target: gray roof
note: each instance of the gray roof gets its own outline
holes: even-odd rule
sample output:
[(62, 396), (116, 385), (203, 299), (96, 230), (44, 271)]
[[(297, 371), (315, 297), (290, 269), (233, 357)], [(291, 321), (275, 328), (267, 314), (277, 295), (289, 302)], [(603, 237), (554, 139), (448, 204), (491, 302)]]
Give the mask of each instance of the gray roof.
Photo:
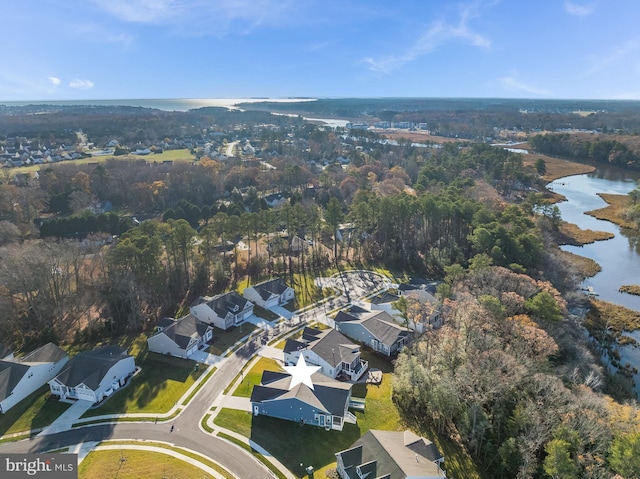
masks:
[(107, 345), (91, 351), (82, 352), (73, 357), (66, 366), (55, 379), (61, 383), (69, 387), (74, 387), (83, 384), (94, 390), (98, 388), (103, 378), (112, 367), (121, 360), (131, 356), (127, 354), (126, 349), (116, 345)]
[(12, 350), (5, 346), (4, 344), (0, 343), (0, 359), (2, 359), (8, 356), (12, 353)]
[(367, 471), (371, 470), (371, 462), (376, 462), (376, 466), (373, 472), (381, 477), (387, 477), (391, 479), (420, 478), (440, 478), (445, 476), (436, 463), (442, 456), (435, 445), (430, 441), (415, 434), (410, 431), (398, 432), (390, 431), (370, 430), (354, 443), (352, 447), (335, 455), (341, 457), (346, 470), (350, 477), (357, 477), (355, 470), (356, 466), (363, 466)]
[(52, 343), (47, 343), (47, 344), (35, 350), (21, 358), (20, 361), (24, 363), (30, 363), (49, 362), (56, 363), (68, 355), (67, 353), (56, 345)]
[(390, 346), (400, 339), (410, 335), (410, 330), (397, 324), (391, 316), (386, 311), (369, 311), (358, 308), (353, 308), (348, 312), (340, 311), (335, 318), (335, 323), (346, 322), (351, 322), (358, 323), (368, 331), (383, 344)]
[(280, 295), (284, 293), (289, 287), (282, 278), (276, 278), (271, 280), (260, 283), (253, 286), (254, 290), (260, 295), (263, 300), (267, 300), (273, 295)]
[(386, 291), (380, 296), (376, 296), (372, 298), (370, 300), (372, 304), (376, 304), (376, 305), (395, 302), (396, 301), (400, 298), (398, 295), (393, 294)]
[(190, 314), (178, 320), (174, 320), (163, 330), (156, 334), (164, 334), (177, 344), (182, 349), (186, 349), (192, 339), (198, 340), (203, 337), (210, 326), (194, 317), (194, 316)]
[(290, 390), (291, 376), (287, 373), (264, 370), (260, 385), (254, 386), (251, 397), (251, 403), (257, 403), (294, 398), (326, 413), (342, 417), (347, 406), (351, 388), (351, 384), (339, 382), (317, 372), (311, 375), (314, 390), (303, 384), (298, 384)]
[(225, 318), (228, 313), (235, 315), (244, 309), (248, 301), (248, 300), (244, 298), (234, 291), (215, 296), (212, 298), (201, 297), (196, 304), (200, 304), (206, 302), (209, 307), (221, 318)]
[(284, 353), (298, 351), (307, 349), (312, 351), (332, 366), (335, 367), (342, 362), (350, 364), (360, 353), (360, 346), (353, 343), (345, 336), (339, 332), (333, 329), (322, 330), (306, 327), (303, 331), (302, 337), (299, 340), (289, 339), (285, 342)]
[(3, 400), (11, 394), (16, 386), (34, 363), (56, 363), (66, 357), (67, 353), (52, 343), (48, 343), (21, 358), (15, 358), (7, 360), (0, 360), (0, 400)]
[(21, 363), (10, 360), (2, 360), (0, 363), (0, 401), (8, 397), (13, 391), (16, 386), (27, 372), (30, 368), (29, 366)]
[(157, 328), (162, 329), (164, 329), (169, 327), (173, 325), (177, 320), (173, 318), (169, 317), (164, 317), (160, 319), (159, 319), (157, 324)]

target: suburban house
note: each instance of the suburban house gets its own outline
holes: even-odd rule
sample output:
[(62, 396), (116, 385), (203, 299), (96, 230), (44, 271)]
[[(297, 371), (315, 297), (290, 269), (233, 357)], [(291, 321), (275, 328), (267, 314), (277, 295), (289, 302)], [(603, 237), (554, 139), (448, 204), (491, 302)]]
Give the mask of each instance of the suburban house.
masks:
[(441, 468), (444, 458), (432, 442), (409, 431), (399, 432), (375, 430), (369, 430), (348, 449), (336, 453), (338, 474), (343, 479), (363, 479), (367, 478), (388, 479), (434, 479), (447, 477)]
[(243, 296), (258, 305), (266, 309), (269, 309), (275, 306), (281, 306), (294, 299), (295, 295), (294, 290), (286, 284), (284, 280), (280, 278), (276, 278), (246, 288), (243, 292)]
[[(384, 311), (390, 315), (396, 322), (409, 328), (421, 334), (429, 328), (434, 329), (438, 328), (442, 325), (441, 312), (441, 304), (434, 295), (424, 289), (415, 288), (417, 289), (406, 289), (401, 291), (401, 295), (398, 295), (386, 292), (381, 295), (371, 298), (370, 301), (356, 301), (352, 302), (359, 307), (371, 311)], [(409, 301), (415, 301), (421, 304), (421, 314), (419, 317), (414, 315), (409, 319), (404, 317), (397, 303), (402, 297)]]
[(148, 338), (147, 342), (150, 351), (162, 354), (168, 354), (177, 357), (188, 359), (194, 352), (207, 347), (207, 343), (213, 338), (213, 327), (197, 319), (190, 314), (180, 319), (166, 318), (160, 319), (157, 326), (157, 332)]
[(59, 396), (64, 400), (84, 400), (97, 403), (110, 396), (126, 384), (128, 378), (132, 376), (136, 369), (133, 356), (127, 354), (127, 349), (114, 345), (107, 345), (94, 350), (80, 353), (73, 357), (59, 374), (49, 382), (51, 393)]
[(400, 326), (386, 311), (369, 311), (354, 305), (348, 312), (340, 311), (334, 319), (335, 323), (335, 328), (346, 336), (370, 347), (375, 351), (388, 356), (394, 356), (408, 343), (412, 332), (407, 328)]
[(68, 360), (68, 354), (53, 343), (49, 343), (20, 358), (14, 358), (9, 350), (4, 360), (0, 360), (0, 413), (6, 413), (9, 409), (44, 385), (58, 374)]
[(302, 337), (298, 339), (287, 339), (284, 348), (284, 365), (295, 365), (300, 355), (304, 356), (306, 363), (322, 367), (321, 373), (334, 379), (342, 375), (353, 382), (361, 378), (368, 367), (368, 362), (361, 359), (360, 346), (355, 344), (342, 334), (334, 329), (319, 330), (307, 326), (303, 331)]
[(274, 193), (264, 196), (264, 200), (269, 208), (275, 208), (283, 205), (289, 201), (282, 193)]
[(212, 297), (200, 297), (190, 306), (190, 312), (199, 320), (224, 330), (226, 330), (233, 326), (239, 325), (252, 315), (254, 304), (233, 291)]
[(260, 385), (254, 386), (251, 397), (252, 411), (255, 416), (262, 415), (322, 427), (328, 429), (342, 430), (345, 422), (356, 423), (356, 417), (348, 409), (350, 404), (352, 384), (334, 380), (317, 372), (311, 375), (313, 389), (301, 383), (289, 389), (292, 377), (287, 373), (264, 370)]

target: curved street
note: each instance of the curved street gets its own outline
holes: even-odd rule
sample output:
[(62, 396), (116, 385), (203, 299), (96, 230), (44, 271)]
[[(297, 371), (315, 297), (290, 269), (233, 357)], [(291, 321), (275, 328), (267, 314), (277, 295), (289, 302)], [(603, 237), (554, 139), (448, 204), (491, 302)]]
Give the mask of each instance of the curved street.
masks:
[[(157, 424), (146, 421), (136, 422), (115, 422), (74, 428), (66, 431), (40, 435), (20, 441), (0, 443), (0, 453), (32, 453), (49, 451), (90, 442), (99, 442), (105, 440), (140, 440), (161, 441), (198, 452), (210, 458), (239, 478), (264, 479), (272, 479), (275, 475), (253, 456), (243, 449), (227, 441), (207, 433), (200, 428), (200, 421), (209, 411), (213, 402), (235, 378), (245, 364), (259, 349), (258, 340), (252, 340), (241, 347), (230, 356), (217, 365), (217, 370), (174, 420)], [(367, 271), (344, 272), (340, 278), (321, 278), (321, 286), (331, 285), (341, 291), (340, 295), (329, 300), (329, 304), (320, 304), (300, 315), (296, 324), (289, 323), (289, 329), (296, 328), (311, 320), (321, 320), (327, 310), (345, 306), (347, 302), (344, 294), (347, 289), (359, 297), (364, 296), (374, 291), (390, 288), (390, 281), (380, 274)]]

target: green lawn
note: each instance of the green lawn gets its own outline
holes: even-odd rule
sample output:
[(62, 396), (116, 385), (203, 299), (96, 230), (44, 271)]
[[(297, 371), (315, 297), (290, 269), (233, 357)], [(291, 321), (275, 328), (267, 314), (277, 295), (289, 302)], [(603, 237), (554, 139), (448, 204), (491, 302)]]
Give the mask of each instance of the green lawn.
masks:
[[(141, 155), (125, 155), (116, 157), (112, 156), (102, 156), (86, 158), (75, 160), (68, 160), (60, 163), (79, 165), (93, 163), (101, 163), (111, 159), (142, 160), (149, 162), (178, 161), (192, 161), (196, 158), (190, 153), (188, 149), (179, 149), (177, 150), (168, 150), (159, 154)], [(9, 174), (13, 175), (23, 173), (31, 173), (45, 169), (53, 165), (48, 163), (46, 164), (17, 167), (9, 170)]]
[(250, 323), (243, 323), (238, 326), (235, 326), (226, 331), (218, 328), (214, 327), (212, 344), (209, 348), (209, 353), (217, 355), (220, 355), (239, 340), (249, 334), (256, 329), (256, 326)]
[(71, 404), (47, 400), (50, 395), (49, 385), (42, 387), (13, 407), (5, 414), (0, 414), (0, 436), (7, 434), (22, 432), (47, 426), (62, 414)]
[[(354, 386), (353, 397), (366, 397), (366, 408), (364, 412), (356, 412), (357, 424), (345, 424), (343, 431), (326, 431), (322, 428), (311, 426), (302, 426), (297, 423), (261, 416), (255, 417), (249, 413), (225, 408), (220, 411), (215, 420), (216, 424), (250, 438), (265, 448), (286, 466), (292, 472), (299, 475), (299, 464), (311, 465), (316, 469), (325, 468), (335, 462), (335, 453), (348, 447), (370, 429), (403, 430), (401, 418), (391, 400), (391, 374), (385, 373), (381, 385), (371, 385), (359, 384)], [(291, 447), (292, 444), (304, 444), (310, 447)]]
[(255, 315), (268, 321), (273, 321), (278, 319), (279, 315), (258, 305), (254, 305), (254, 313)]
[(168, 412), (179, 400), (194, 382), (207, 368), (199, 367), (196, 372), (194, 361), (181, 359), (149, 352), (146, 346), (146, 339), (143, 335), (133, 341), (130, 351), (136, 358), (136, 365), (142, 369), (132, 380), (130, 384), (116, 393), (98, 408), (89, 410), (83, 417), (90, 417), (109, 414), (140, 413), (160, 414)]
[(213, 479), (213, 476), (206, 473), (199, 468), (193, 465), (168, 455), (156, 452), (126, 449), (120, 450), (111, 450), (91, 451), (79, 466), (78, 473), (80, 479), (109, 479), (117, 477), (119, 479), (159, 478), (202, 478)]
[(264, 370), (282, 371), (282, 369), (278, 363), (273, 359), (261, 357), (249, 371), (243, 373), (243, 381), (231, 395), (239, 397), (250, 397), (254, 386), (259, 384)]

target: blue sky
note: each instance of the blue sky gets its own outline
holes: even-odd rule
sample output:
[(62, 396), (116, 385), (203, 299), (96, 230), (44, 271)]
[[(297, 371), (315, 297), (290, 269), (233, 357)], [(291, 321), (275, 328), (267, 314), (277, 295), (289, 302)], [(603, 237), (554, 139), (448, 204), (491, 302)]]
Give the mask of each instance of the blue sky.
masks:
[(640, 99), (640, 3), (636, 0), (496, 0), (492, 1), (406, 0), (12, 0), (3, 3), (0, 31), (0, 101), (35, 100), (160, 98), (329, 97), (471, 97)]

